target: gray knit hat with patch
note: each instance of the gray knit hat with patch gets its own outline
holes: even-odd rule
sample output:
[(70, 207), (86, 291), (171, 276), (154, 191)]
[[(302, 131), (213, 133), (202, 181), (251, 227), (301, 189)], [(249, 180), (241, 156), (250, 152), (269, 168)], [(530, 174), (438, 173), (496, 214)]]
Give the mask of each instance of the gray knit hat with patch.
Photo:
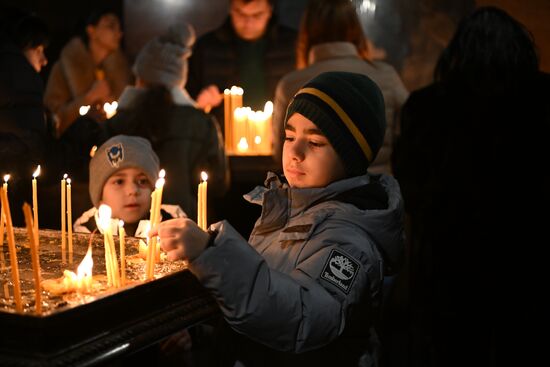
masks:
[(140, 51), (135, 61), (133, 68), (135, 75), (147, 83), (163, 85), (169, 88), (176, 86), (183, 86), (187, 83), (188, 65), (187, 59), (191, 56), (191, 49), (195, 41), (195, 32), (193, 27), (188, 24), (178, 24), (170, 27), (166, 33), (149, 41)]
[(148, 140), (137, 136), (118, 135), (111, 138), (98, 148), (91, 160), (89, 166), (89, 191), (91, 200), (94, 206), (97, 208), (102, 197), (103, 188), (107, 180), (116, 172), (125, 168), (137, 168), (143, 170), (150, 182), (152, 187), (155, 183), (159, 172), (159, 159)]

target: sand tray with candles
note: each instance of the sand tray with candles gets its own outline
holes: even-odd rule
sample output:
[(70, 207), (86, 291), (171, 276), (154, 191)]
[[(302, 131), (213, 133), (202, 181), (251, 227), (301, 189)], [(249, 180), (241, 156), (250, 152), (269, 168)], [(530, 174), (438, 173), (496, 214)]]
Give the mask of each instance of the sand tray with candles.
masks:
[[(93, 365), (114, 357), (142, 348), (186, 327), (210, 318), (218, 313), (217, 305), (187, 269), (183, 261), (168, 262), (162, 259), (155, 265), (155, 279), (145, 280), (145, 262), (139, 254), (139, 239), (127, 237), (125, 248), (127, 258), (126, 275), (126, 284), (116, 289), (108, 285), (105, 268), (105, 249), (102, 234), (73, 234), (73, 264), (63, 264), (62, 260), (59, 231), (40, 230), (40, 259), (42, 283), (48, 290), (42, 289), (42, 313), (36, 313), (34, 284), (27, 230), (15, 228), (15, 232), (20, 278), (23, 312), (16, 312), (9, 262), (9, 256), (6, 243), (1, 247), (0, 273), (0, 365), (27, 365), (58, 366)], [(75, 272), (91, 244), (94, 274), (88, 292), (68, 291), (61, 286), (64, 272), (68, 270)]]

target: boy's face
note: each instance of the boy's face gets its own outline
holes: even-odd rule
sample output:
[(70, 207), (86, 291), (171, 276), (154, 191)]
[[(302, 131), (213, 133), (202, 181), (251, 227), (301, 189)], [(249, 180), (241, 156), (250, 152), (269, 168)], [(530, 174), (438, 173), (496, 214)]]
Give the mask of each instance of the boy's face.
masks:
[(310, 120), (298, 113), (294, 113), (287, 122), (285, 133), (285, 141), (283, 147), (283, 168), (286, 179), (291, 187), (302, 188), (324, 187), (333, 182), (342, 179), (346, 177), (344, 167), (338, 155), (328, 140), (317, 126)]
[(112, 217), (121, 219), (126, 223), (136, 223), (143, 219), (150, 210), (152, 186), (144, 172), (140, 169), (136, 168), (125, 168), (114, 173), (106, 182), (103, 188), (101, 203), (108, 205), (112, 208)]

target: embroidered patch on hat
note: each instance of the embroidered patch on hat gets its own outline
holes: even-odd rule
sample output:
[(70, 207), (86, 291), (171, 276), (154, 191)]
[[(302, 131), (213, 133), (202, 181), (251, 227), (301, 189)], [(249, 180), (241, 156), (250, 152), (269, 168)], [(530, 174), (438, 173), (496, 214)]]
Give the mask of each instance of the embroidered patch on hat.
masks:
[(121, 143), (114, 145), (107, 149), (106, 151), (109, 162), (113, 167), (118, 168), (120, 163), (122, 162), (124, 158), (124, 154), (123, 147)]
[(343, 290), (347, 294), (348, 294), (359, 270), (360, 264), (353, 258), (337, 250), (332, 250), (324, 266), (321, 274), (321, 278), (335, 285)]

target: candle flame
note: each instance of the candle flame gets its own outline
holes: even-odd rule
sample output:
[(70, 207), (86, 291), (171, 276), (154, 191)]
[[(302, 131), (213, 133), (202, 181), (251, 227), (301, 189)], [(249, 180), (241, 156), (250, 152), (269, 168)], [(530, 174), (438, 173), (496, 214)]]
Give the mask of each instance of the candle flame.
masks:
[(119, 220), (118, 226), (121, 228), (125, 227), (124, 226), (124, 221), (123, 220)]
[(116, 114), (116, 111), (118, 107), (118, 102), (116, 101), (114, 101), (111, 103), (108, 102), (104, 103), (103, 108), (106, 114), (107, 118), (110, 118)]
[(164, 185), (165, 184), (165, 180), (164, 178), (160, 178), (156, 181), (155, 186), (156, 189), (161, 189)]
[(225, 88), (227, 89), (224, 90), (224, 94), (226, 95), (230, 95), (231, 93), (230, 89)]
[(41, 166), (39, 165), (38, 164), (37, 168), (33, 174), (33, 178), (35, 178), (39, 176), (41, 171)]
[(165, 178), (166, 172), (164, 169), (161, 169), (159, 172), (159, 178)]
[(112, 210), (110, 206), (103, 204), (98, 208), (99, 224), (100, 228), (104, 231), (110, 228), (111, 222), (111, 220)]
[(245, 137), (241, 137), (241, 139), (240, 139), (237, 147), (239, 151), (244, 151), (248, 150), (248, 145), (247, 141)]
[(67, 185), (71, 185), (71, 179), (69, 178), (66, 179)]
[(91, 277), (92, 275), (93, 262), (92, 253), (92, 248), (90, 245), (85, 256), (79, 265), (77, 269), (77, 279), (81, 279), (87, 276)]
[(208, 178), (208, 174), (204, 171), (202, 171), (201, 174), (201, 178), (203, 181), (207, 181)]
[(265, 104), (263, 112), (268, 115), (272, 115), (273, 111), (273, 102), (269, 101), (268, 100)]
[(7, 183), (11, 176), (9, 174), (5, 174), (3, 178), (5, 183)]
[(67, 179), (68, 178), (68, 174), (65, 173), (63, 176), (63, 179)]
[(257, 143), (257, 145), (261, 144), (262, 139), (261, 138), (260, 136), (256, 136), (254, 141), (256, 145)]
[(90, 150), (90, 153), (89, 154), (91, 158), (93, 158), (98, 148), (95, 144)]
[(79, 114), (82, 116), (86, 115), (89, 111), (90, 109), (90, 105), (85, 105), (87, 106), (81, 106), (79, 109)]

